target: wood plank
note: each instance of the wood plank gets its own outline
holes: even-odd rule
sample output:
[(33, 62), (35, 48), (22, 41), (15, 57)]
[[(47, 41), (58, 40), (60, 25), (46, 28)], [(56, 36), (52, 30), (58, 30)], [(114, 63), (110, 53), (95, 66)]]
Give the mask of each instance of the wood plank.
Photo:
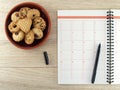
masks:
[(67, 90), (65, 89), (72, 90), (97, 90), (95, 89), (100, 90), (111, 90), (115, 89), (113, 90), (118, 90), (120, 89), (119, 85), (61, 85), (57, 84), (57, 69), (55, 68), (0, 68), (0, 90), (17, 90), (15, 89), (20, 90)]
[(50, 88), (54, 89), (57, 87), (53, 86), (58, 82), (56, 82), (57, 80), (56, 76), (57, 76), (56, 74), (57, 72), (55, 68), (0, 68), (0, 90), (17, 90), (15, 89), (20, 90), (49, 90)]
[[(37, 48), (33, 50), (22, 50), (15, 47), (8, 42), (6, 41), (1, 41), (0, 44), (0, 67), (46, 67), (44, 58), (43, 51), (47, 51), (48, 53), (49, 58), (50, 62), (49, 66), (47, 67), (55, 66), (57, 65), (57, 61), (56, 56), (57, 58), (56, 47), (56, 46), (53, 41), (53, 44), (51, 40), (49, 41), (48, 39), (48, 42), (44, 45)], [(54, 50), (52, 49), (54, 46)], [(5, 45), (2, 45), (3, 44)]]

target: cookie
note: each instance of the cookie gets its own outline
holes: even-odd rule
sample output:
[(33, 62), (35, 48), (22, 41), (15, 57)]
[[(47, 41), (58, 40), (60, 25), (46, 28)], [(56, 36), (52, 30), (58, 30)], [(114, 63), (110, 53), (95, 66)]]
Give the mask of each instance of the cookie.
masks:
[(33, 27), (41, 29), (43, 32), (46, 27), (46, 23), (45, 20), (41, 17), (36, 17), (33, 21)]
[(26, 44), (30, 45), (31, 44), (34, 42), (34, 34), (32, 30), (29, 31), (31, 32), (29, 32), (25, 35), (25, 39), (24, 39)]
[(24, 18), (27, 17), (27, 12), (31, 9), (28, 7), (24, 7), (19, 10), (19, 15), (22, 20)]
[(40, 14), (40, 13), (38, 9), (30, 9), (27, 14), (27, 17), (33, 19), (41, 15)]
[(16, 22), (20, 19), (19, 12), (15, 11), (17, 12), (12, 13), (11, 18), (12, 21)]
[(23, 40), (25, 35), (24, 36), (24, 32), (20, 30), (21, 31), (16, 32), (12, 34), (12, 37), (14, 41), (19, 42)]
[(8, 26), (9, 31), (12, 33), (19, 31), (20, 29), (16, 23), (17, 22), (11, 22)]
[(20, 11), (16, 11), (12, 13), (11, 17), (11, 21), (9, 25), (8, 26), (9, 31), (12, 33), (12, 37), (15, 42), (19, 42), (23, 40), (27, 45), (31, 45), (34, 41), (35, 40), (37, 41), (38, 39), (42, 39), (44, 35), (43, 31), (46, 29), (46, 20), (45, 22), (44, 18), (40, 17), (41, 13), (40, 14), (40, 10), (36, 9), (32, 9), (28, 7), (23, 7), (18, 10)]
[(17, 24), (23, 32), (28, 33), (30, 30), (32, 24), (32, 20), (29, 18), (23, 18), (25, 19), (20, 19)]
[(41, 29), (35, 28), (32, 29), (34, 33), (35, 39), (41, 39), (43, 37), (43, 33)]

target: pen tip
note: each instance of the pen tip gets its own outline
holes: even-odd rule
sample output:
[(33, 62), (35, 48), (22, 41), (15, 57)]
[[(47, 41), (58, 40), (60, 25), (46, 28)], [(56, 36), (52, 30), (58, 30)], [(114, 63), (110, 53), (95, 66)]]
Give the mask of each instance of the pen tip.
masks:
[(94, 81), (90, 82), (93, 84), (94, 84)]

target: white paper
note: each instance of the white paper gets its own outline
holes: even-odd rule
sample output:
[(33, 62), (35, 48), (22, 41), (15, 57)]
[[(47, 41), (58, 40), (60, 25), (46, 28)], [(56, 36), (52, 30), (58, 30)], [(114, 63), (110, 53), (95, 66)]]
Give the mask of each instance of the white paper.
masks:
[(101, 43), (101, 49), (100, 56), (98, 64), (97, 73), (95, 83), (98, 84), (106, 84), (107, 73), (106, 68), (106, 61), (107, 59), (106, 52), (107, 46), (106, 48), (107, 40), (106, 42), (107, 33), (106, 18), (59, 18), (61, 16), (99, 16), (97, 17), (105, 16), (107, 15), (106, 10), (59, 10), (58, 12), (58, 84), (91, 84), (91, 81), (93, 69), (95, 61), (96, 54), (97, 48), (99, 43)]

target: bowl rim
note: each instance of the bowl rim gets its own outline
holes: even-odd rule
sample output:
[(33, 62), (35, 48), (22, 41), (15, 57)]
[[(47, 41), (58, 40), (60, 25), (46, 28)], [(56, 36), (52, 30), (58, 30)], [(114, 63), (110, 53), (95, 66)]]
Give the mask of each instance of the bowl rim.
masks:
[[(7, 15), (5, 21), (5, 32), (8, 39), (13, 45), (19, 48), (26, 50), (30, 50), (38, 47), (39, 46), (40, 46), (44, 43), (45, 43), (48, 38), (49, 34), (50, 36), (51, 28), (51, 20), (48, 12), (44, 7), (37, 3), (33, 2), (22, 2), (24, 3), (20, 3), (16, 5), (11, 9), (10, 10)], [(44, 39), (44, 40), (37, 44), (31, 47), (27, 47), (21, 46), (20, 45), (15, 43), (15, 42), (11, 40), (7, 33), (7, 27), (6, 27), (7, 25), (7, 21), (10, 14), (14, 9), (20, 6), (25, 5), (23, 4), (28, 4), (29, 5), (30, 4), (38, 7), (43, 10), (47, 18), (49, 23), (48, 27), (48, 31)]]

